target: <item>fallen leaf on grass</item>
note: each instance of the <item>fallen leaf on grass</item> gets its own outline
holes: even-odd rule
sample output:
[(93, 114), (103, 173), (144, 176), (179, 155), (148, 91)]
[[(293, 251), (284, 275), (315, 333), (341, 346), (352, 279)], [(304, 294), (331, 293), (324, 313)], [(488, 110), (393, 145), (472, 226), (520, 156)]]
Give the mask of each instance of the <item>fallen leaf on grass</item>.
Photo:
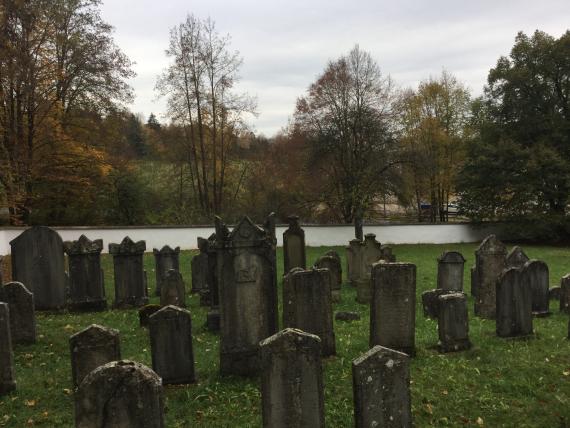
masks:
[(484, 424), (484, 422), (482, 418), (480, 417), (478, 417), (476, 421), (477, 425), (483, 426)]
[(24, 405), (28, 407), (34, 407), (36, 404), (36, 400), (24, 400)]

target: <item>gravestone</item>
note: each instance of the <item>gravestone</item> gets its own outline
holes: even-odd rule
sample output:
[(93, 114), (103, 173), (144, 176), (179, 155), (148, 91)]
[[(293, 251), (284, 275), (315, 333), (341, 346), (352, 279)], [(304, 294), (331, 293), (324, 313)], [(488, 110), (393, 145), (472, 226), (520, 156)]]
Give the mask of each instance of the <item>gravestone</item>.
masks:
[(565, 312), (570, 314), (570, 274), (567, 274), (561, 278), (560, 293), (560, 311)]
[(148, 327), (149, 320), (150, 316), (162, 308), (162, 306), (158, 304), (149, 304), (142, 307), (138, 310), (139, 322), (139, 326), (142, 327)]
[(342, 273), (340, 261), (336, 257), (326, 255), (319, 258), (315, 263), (315, 267), (319, 269), (325, 269), (329, 270), (331, 277), (331, 288), (332, 298), (333, 302), (340, 302), (341, 298), (341, 289), (342, 281), (341, 277)]
[(15, 373), (14, 368), (14, 361), (10, 327), (9, 307), (7, 303), (0, 302), (0, 396), (7, 394), (16, 389)]
[(321, 361), (321, 341), (317, 336), (298, 330), (287, 328), (261, 342), (260, 348), (262, 364), (261, 379), (262, 411), (263, 428), (321, 428), (325, 427), (323, 380)]
[(393, 254), (392, 247), (388, 245), (383, 245), (381, 246), (382, 254), (381, 259), (385, 261), (393, 263), (396, 262), (396, 256)]
[(438, 319), (439, 312), (440, 306), (439, 298), (441, 295), (457, 293), (455, 290), (436, 289), (424, 291), (421, 295), (423, 312), (425, 317), (434, 319)]
[(533, 331), (532, 308), (532, 294), (529, 283), (525, 279), (521, 268), (507, 268), (501, 275), (497, 281), (496, 300), (497, 309), (496, 326), (496, 334), (500, 337), (506, 337), (527, 336), (532, 335)]
[(438, 264), (437, 283), (437, 288), (440, 289), (458, 291), (463, 292), (463, 286), (464, 266), (465, 260), (461, 253), (454, 251), (445, 251), (437, 260)]
[(528, 283), (531, 291), (532, 299), (532, 312), (534, 316), (546, 316), (550, 314), (549, 307), (549, 273), (548, 266), (544, 262), (537, 260), (530, 260), (523, 266), (522, 271), (524, 280)]
[(148, 304), (148, 294), (143, 261), (143, 257), (146, 246), (145, 241), (133, 242), (127, 235), (120, 244), (113, 243), (109, 244), (109, 253), (113, 256), (114, 270), (115, 295), (114, 308), (122, 308), (139, 307)]
[(192, 343), (192, 336), (191, 315), (188, 311), (176, 306), (166, 306), (149, 317), (149, 328), (153, 369), (162, 379), (164, 384), (183, 384), (195, 382), (194, 357)]
[(198, 245), (199, 253), (193, 257), (191, 261), (192, 281), (191, 293), (201, 293), (208, 288), (207, 282), (208, 272), (208, 256), (207, 252), (208, 246), (208, 240), (200, 237), (198, 237)]
[(121, 360), (120, 341), (119, 331), (95, 324), (93, 324), (85, 329), (71, 336), (69, 340), (72, 374), (72, 379), (74, 388), (78, 387), (87, 375), (97, 368), (113, 361)]
[(216, 243), (217, 265), (220, 306), (220, 370), (222, 374), (257, 375), (260, 367), (259, 346), (260, 341), (276, 333), (278, 329), (278, 319), (276, 265), (276, 244), (274, 218), (272, 213), (263, 228), (257, 226), (247, 217), (243, 218), (230, 234), (219, 217), (216, 217)]
[(162, 380), (156, 373), (149, 368), (139, 363), (126, 360), (121, 360), (108, 363), (96, 369), (87, 376), (80, 385), (75, 396), (75, 428), (126, 427), (139, 428), (164, 428), (164, 404)]
[(343, 311), (335, 313), (335, 320), (339, 321), (343, 321), (347, 322), (360, 320), (361, 318), (359, 314), (355, 312)]
[(496, 309), (496, 284), (499, 276), (506, 267), (506, 248), (504, 244), (497, 239), (495, 235), (489, 235), (481, 244), (475, 252), (476, 259), (475, 278), (476, 287), (475, 300), (475, 315), (487, 319), (495, 319)]
[(348, 277), (349, 281), (352, 286), (356, 287), (358, 281), (363, 275), (363, 251), (364, 247), (362, 241), (354, 239), (349, 242), (349, 246), (346, 248), (347, 252), (347, 267)]
[(34, 298), (32, 293), (20, 282), (9, 282), (0, 287), (0, 302), (4, 302), (9, 305), (11, 338), (13, 344), (32, 344), (36, 342), (36, 321), (34, 307)]
[(161, 289), (160, 302), (161, 306), (174, 305), (182, 308), (186, 307), (185, 286), (182, 276), (178, 270), (171, 269), (163, 276)]
[(162, 287), (166, 278), (167, 273), (171, 270), (179, 271), (179, 260), (180, 246), (173, 249), (170, 246), (166, 245), (159, 250), (153, 247), (153, 252), (155, 260), (155, 268), (156, 284), (155, 295), (160, 297)]
[(373, 292), (370, 313), (370, 334), (369, 347), (378, 345), (390, 348), (413, 356), (415, 352), (415, 315), (416, 293), (416, 265), (409, 263), (392, 263), (380, 262), (373, 265), (372, 276)]
[(331, 280), (330, 272), (325, 269), (319, 269), (303, 270), (299, 268), (294, 268), (283, 278), (283, 328), (295, 328), (318, 336), (321, 340), (322, 356), (327, 357), (336, 354), (335, 335), (334, 336), (331, 290), (330, 284)]
[(63, 243), (65, 253), (68, 255), (70, 291), (70, 309), (80, 311), (98, 311), (105, 310), (107, 306), (104, 283), (104, 276), (101, 267), (101, 252), (103, 248), (103, 241), (100, 239), (92, 241), (88, 239), (85, 235), (81, 235), (78, 241), (67, 241)]
[(404, 353), (380, 346), (375, 346), (352, 362), (355, 428), (382, 427), (412, 427), (412, 420), (410, 384), (410, 357)]
[(467, 300), (465, 294), (461, 293), (444, 294), (438, 297), (439, 303), (438, 329), (439, 341), (438, 346), (441, 352), (452, 352), (466, 350), (470, 348), (471, 344), (469, 340), (469, 325), (467, 304)]
[(549, 288), (549, 300), (556, 300), (560, 301), (561, 295), (561, 288), (560, 286), (557, 286)]
[(305, 269), (306, 265), (305, 234), (299, 223), (299, 216), (290, 216), (287, 218), (289, 226), (287, 230), (283, 233), (283, 243), (284, 265), (284, 275), (288, 273), (293, 268), (298, 267)]
[(64, 256), (62, 239), (56, 231), (44, 226), (35, 226), (22, 233), (16, 238), (10, 242), (11, 247), (12, 279), (25, 285), (34, 295), (34, 302), (36, 310), (59, 310), (65, 307), (66, 299), (66, 277), (64, 267)]
[[(214, 232), (208, 239), (207, 253), (208, 257), (208, 272), (207, 276), (208, 292), (208, 304), (210, 308), (207, 314), (206, 325), (209, 331), (216, 332), (220, 331), (221, 316), (220, 313), (220, 293), (218, 277), (216, 243), (216, 235)], [(223, 226), (224, 233), (229, 231)]]
[(518, 246), (514, 246), (508, 254), (506, 261), (506, 267), (513, 267), (522, 268), (529, 259), (522, 249), (522, 248)]

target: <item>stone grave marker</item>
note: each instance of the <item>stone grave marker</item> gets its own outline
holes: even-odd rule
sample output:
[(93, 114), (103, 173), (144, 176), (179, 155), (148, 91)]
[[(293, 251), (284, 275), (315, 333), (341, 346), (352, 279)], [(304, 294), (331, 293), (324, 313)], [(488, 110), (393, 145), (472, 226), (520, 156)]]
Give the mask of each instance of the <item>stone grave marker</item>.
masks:
[(513, 267), (522, 268), (529, 259), (520, 246), (514, 246), (509, 252), (507, 256), (506, 263), (506, 267)]
[(193, 257), (191, 261), (192, 281), (191, 293), (200, 293), (208, 289), (207, 281), (208, 273), (208, 256), (207, 252), (208, 246), (208, 240), (200, 237), (198, 237), (198, 245), (199, 253)]
[(14, 368), (14, 361), (10, 327), (9, 307), (7, 303), (0, 303), (0, 396), (7, 394), (16, 389), (15, 373)]
[(357, 286), (357, 281), (363, 277), (363, 248), (364, 250), (363, 242), (357, 239), (354, 239), (349, 242), (349, 246), (346, 248), (347, 252), (347, 266), (348, 278), (351, 285), (355, 287)]
[(560, 311), (565, 312), (570, 314), (570, 274), (567, 274), (561, 278), (560, 293)]
[(522, 271), (524, 280), (528, 283), (531, 291), (532, 299), (532, 313), (536, 316), (546, 316), (550, 314), (549, 307), (549, 270), (547, 264), (538, 260), (530, 260), (524, 264)]
[(0, 287), (0, 301), (8, 304), (10, 312), (10, 324), (12, 344), (32, 344), (36, 342), (36, 320), (34, 306), (34, 298), (32, 293), (20, 282), (9, 282)]
[(469, 349), (471, 346), (469, 339), (469, 326), (467, 302), (466, 294), (460, 293), (453, 293), (438, 296), (439, 304), (438, 329), (439, 341), (438, 346), (441, 352), (455, 352)]
[(325, 255), (319, 258), (315, 263), (315, 267), (319, 269), (325, 269), (329, 270), (331, 277), (331, 288), (332, 298), (333, 302), (340, 302), (341, 298), (342, 273), (340, 261), (332, 256)]
[(162, 306), (158, 304), (149, 304), (142, 307), (138, 310), (139, 322), (139, 326), (142, 327), (148, 327), (149, 320), (150, 316), (162, 308)]
[(283, 243), (284, 265), (284, 275), (288, 273), (293, 268), (298, 267), (305, 269), (306, 265), (305, 234), (299, 223), (299, 216), (290, 216), (287, 218), (289, 226), (287, 230), (283, 233)]
[(165, 275), (162, 280), (160, 300), (161, 307), (162, 306), (174, 305), (182, 308), (186, 307), (185, 288), (185, 284), (181, 274), (178, 270), (170, 269)]
[(156, 284), (155, 295), (160, 297), (162, 287), (166, 278), (167, 273), (171, 270), (179, 271), (179, 260), (180, 246), (173, 249), (170, 246), (166, 245), (159, 250), (153, 247), (153, 252), (155, 260), (155, 268)]
[(437, 260), (438, 264), (437, 283), (437, 289), (458, 291), (463, 292), (463, 281), (465, 260), (461, 253), (454, 251), (445, 251)]
[[(208, 239), (207, 253), (208, 257), (208, 272), (207, 276), (208, 292), (208, 303), (210, 307), (207, 316), (206, 326), (210, 331), (215, 332), (220, 331), (221, 320), (220, 309), (220, 291), (218, 278), (216, 240), (216, 235), (214, 232)], [(222, 226), (222, 231), (230, 233), (225, 226)]]
[(527, 336), (532, 335), (533, 331), (532, 308), (532, 293), (529, 283), (525, 279), (521, 268), (507, 268), (501, 275), (497, 281), (496, 302), (497, 307), (496, 328), (496, 332), (499, 337), (506, 337)]
[(481, 244), (475, 252), (476, 260), (475, 264), (476, 266), (472, 280), (476, 283), (475, 304), (475, 315), (487, 319), (495, 319), (496, 311), (496, 284), (498, 278), (506, 266), (506, 248), (504, 244), (497, 239), (495, 235), (489, 235)]
[(438, 319), (439, 312), (440, 308), (440, 304), (439, 297), (446, 294), (452, 294), (458, 292), (453, 290), (438, 289), (434, 289), (423, 292), (421, 295), (423, 312), (425, 317), (434, 319)]
[(127, 235), (120, 244), (113, 243), (109, 244), (109, 253), (113, 256), (115, 289), (115, 297), (114, 308), (122, 308), (139, 307), (148, 304), (148, 294), (145, 274), (143, 262), (143, 257), (146, 246), (145, 241), (133, 242)]

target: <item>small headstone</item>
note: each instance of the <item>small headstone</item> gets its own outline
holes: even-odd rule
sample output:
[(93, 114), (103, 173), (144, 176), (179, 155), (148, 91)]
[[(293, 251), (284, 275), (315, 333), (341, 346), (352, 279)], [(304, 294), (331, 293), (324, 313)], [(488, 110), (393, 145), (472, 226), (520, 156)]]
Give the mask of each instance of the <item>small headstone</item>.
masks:
[(560, 311), (563, 312), (570, 313), (570, 273), (561, 278), (560, 293), (560, 298), (559, 296), (560, 304)]
[(421, 295), (423, 311), (425, 317), (433, 319), (438, 319), (439, 310), (440, 308), (439, 296), (449, 294), (458, 293), (454, 290), (436, 289), (424, 291)]
[(382, 427), (412, 427), (412, 420), (410, 384), (410, 359), (408, 355), (382, 346), (375, 346), (352, 362), (355, 426), (357, 428)]
[(508, 254), (506, 261), (506, 267), (513, 267), (522, 268), (527, 261), (529, 260), (528, 256), (524, 252), (520, 246), (514, 246)]
[(0, 303), (0, 396), (4, 395), (16, 389), (13, 351), (11, 337), (10, 326), (9, 307), (7, 303)]
[(153, 370), (163, 379), (163, 384), (183, 384), (195, 382), (194, 357), (192, 343), (191, 315), (188, 311), (176, 306), (167, 306), (152, 315), (149, 320), (149, 328)]
[(335, 319), (338, 321), (353, 321), (360, 320), (361, 318), (359, 314), (355, 312), (337, 312), (335, 315)]
[(381, 260), (382, 260), (393, 263), (396, 262), (396, 256), (393, 254), (392, 247), (388, 245), (382, 245), (381, 247), (381, 251), (382, 255), (381, 256)]
[(170, 246), (166, 245), (159, 250), (153, 247), (153, 252), (155, 260), (155, 266), (156, 284), (155, 295), (160, 297), (162, 287), (166, 278), (167, 273), (171, 270), (179, 271), (179, 260), (180, 246), (173, 249)]
[(139, 307), (148, 304), (148, 293), (146, 285), (146, 277), (143, 265), (143, 257), (146, 246), (145, 241), (133, 242), (127, 235), (120, 244), (109, 243), (109, 253), (113, 256), (115, 289), (115, 295), (114, 308), (122, 308)]
[(261, 379), (262, 411), (263, 428), (300, 428), (304, 427), (324, 428), (325, 424), (324, 411), (324, 398), (321, 359), (321, 341), (317, 336), (294, 329), (287, 328), (262, 341), (260, 347), (262, 364)]
[(461, 253), (454, 251), (446, 251), (437, 259), (438, 263), (437, 286), (438, 289), (458, 291), (463, 292), (463, 286), (464, 266), (465, 260)]
[(504, 244), (497, 239), (495, 235), (489, 235), (481, 244), (475, 252), (476, 258), (475, 280), (476, 284), (475, 315), (487, 319), (495, 319), (496, 311), (496, 284), (498, 278), (506, 266), (506, 248)]
[(70, 337), (69, 341), (71, 358), (72, 378), (74, 388), (78, 387), (86, 376), (98, 367), (106, 364), (112, 361), (117, 361), (121, 359), (120, 342), (119, 331), (104, 327), (93, 323), (92, 325)]
[(560, 301), (561, 295), (561, 287), (559, 286), (554, 286), (556, 287), (551, 287), (549, 290), (549, 300), (555, 300)]
[(462, 293), (452, 293), (438, 296), (439, 304), (438, 329), (439, 339), (438, 345), (441, 352), (452, 352), (466, 350), (470, 348), (471, 344), (469, 340), (469, 325), (467, 303), (466, 295)]
[(341, 298), (341, 289), (342, 281), (341, 277), (342, 273), (340, 261), (336, 258), (332, 256), (322, 256), (315, 262), (315, 267), (319, 269), (325, 269), (329, 270), (331, 277), (331, 290), (333, 302), (340, 302)]
[(186, 307), (185, 290), (185, 285), (182, 276), (178, 270), (170, 269), (163, 278), (162, 281), (160, 301), (161, 306), (175, 305), (182, 308)]
[(80, 385), (75, 396), (75, 427), (80, 428), (125, 427), (164, 428), (164, 404), (162, 380), (156, 373), (149, 368), (139, 363), (126, 360), (122, 360), (109, 363), (96, 369), (87, 376)]
[(299, 216), (290, 216), (287, 218), (289, 225), (288, 229), (283, 234), (284, 273), (285, 276), (292, 268), (299, 267), (305, 270), (306, 266), (305, 234), (299, 223)]
[(547, 264), (538, 260), (531, 260), (526, 262), (522, 269), (523, 277), (529, 284), (532, 296), (532, 313), (536, 316), (546, 316), (550, 314), (549, 307), (549, 270)]
[(198, 237), (198, 245), (199, 253), (193, 257), (191, 261), (192, 282), (191, 293), (200, 293), (208, 288), (207, 282), (208, 270), (208, 256), (207, 252), (208, 244), (208, 240), (200, 237)]
[(10, 312), (10, 323), (12, 344), (32, 344), (36, 342), (36, 321), (34, 307), (34, 298), (32, 293), (20, 282), (9, 282), (0, 287), (0, 301), (8, 304)]
[(162, 308), (162, 306), (157, 304), (148, 304), (139, 309), (138, 313), (139, 317), (139, 326), (142, 327), (148, 327), (149, 321), (150, 316)]
[(497, 316), (496, 319), (496, 332), (499, 337), (506, 337), (527, 336), (532, 335), (533, 331), (532, 308), (532, 293), (528, 281), (525, 281), (522, 270), (518, 268), (507, 268), (501, 275), (497, 282), (496, 299)]

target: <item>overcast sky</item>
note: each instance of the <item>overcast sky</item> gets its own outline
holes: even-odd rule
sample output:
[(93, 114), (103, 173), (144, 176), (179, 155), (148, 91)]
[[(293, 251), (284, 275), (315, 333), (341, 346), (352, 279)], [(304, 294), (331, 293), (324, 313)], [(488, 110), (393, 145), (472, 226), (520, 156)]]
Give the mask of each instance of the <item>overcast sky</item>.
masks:
[(328, 61), (348, 52), (356, 43), (371, 53), (385, 74), (389, 74), (400, 87), (415, 87), (420, 80), (439, 75), (444, 68), (458, 77), (476, 95), (480, 94), (490, 68), (494, 66), (500, 55), (508, 55), (518, 31), (532, 33), (537, 28), (559, 38), (570, 26), (570, 0), (493, 0), (462, 0), (400, 1), (371, 0), (353, 1), (321, 0), (248, 0), (232, 1), (210, 0), (103, 0), (103, 18), (115, 28), (115, 39), (120, 48), (135, 62), (134, 69), (138, 76), (130, 81), (137, 95), (132, 110), (147, 117), (152, 111), (164, 122), (165, 100), (157, 98), (154, 88), (157, 75), (169, 64), (164, 51), (168, 47), (169, 29), (182, 22), (188, 13), (200, 18), (212, 17), (220, 33), (231, 35), (232, 49), (240, 51), (244, 61), (239, 89), (257, 97), (259, 116), (251, 121), (254, 131), (270, 136), (286, 125), (294, 110), (296, 100), (323, 70)]

